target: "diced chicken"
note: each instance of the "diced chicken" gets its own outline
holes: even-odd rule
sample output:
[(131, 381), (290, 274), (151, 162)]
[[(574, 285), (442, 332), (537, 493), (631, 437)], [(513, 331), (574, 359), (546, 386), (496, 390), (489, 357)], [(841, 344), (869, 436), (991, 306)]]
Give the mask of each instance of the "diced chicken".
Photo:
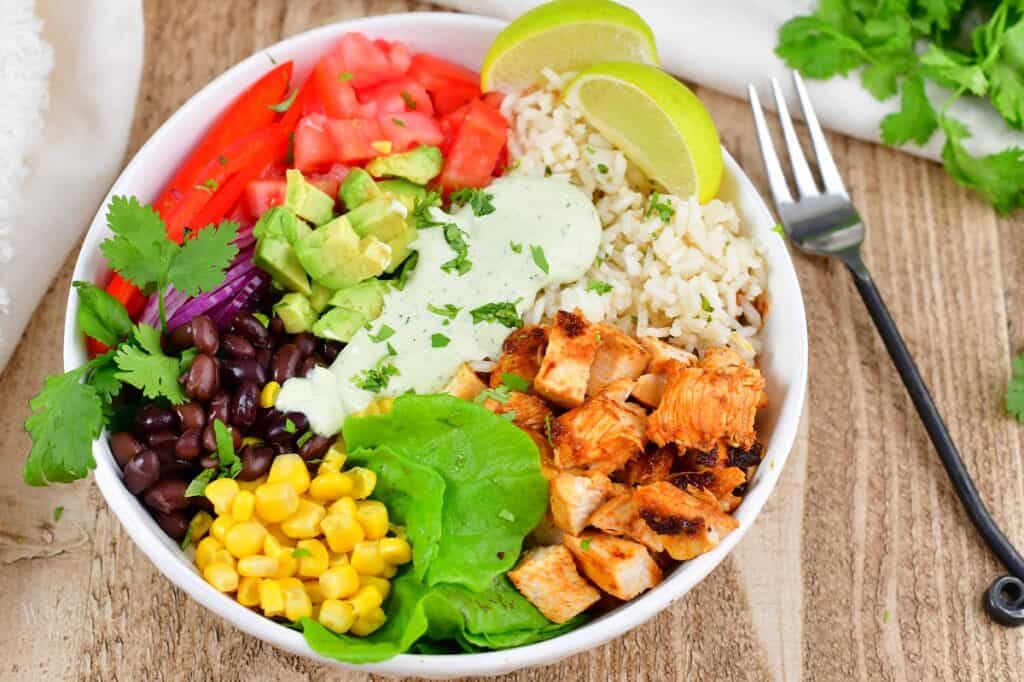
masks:
[(522, 429), (534, 442), (537, 446), (539, 454), (541, 473), (549, 482), (555, 478), (560, 472), (559, 468), (555, 465), (553, 450), (547, 436), (543, 433), (528, 429)]
[(549, 511), (537, 526), (531, 532), (529, 536), (530, 541), (536, 546), (558, 545), (562, 544), (565, 532), (555, 524)]
[(591, 365), (593, 364), (597, 348), (595, 331), (579, 312), (558, 311), (550, 332), (547, 347), (534, 381), (534, 390), (549, 401), (566, 408), (573, 408), (583, 403), (589, 379)]
[(524, 554), (515, 568), (507, 573), (508, 577), (523, 596), (551, 621), (560, 624), (566, 622), (587, 609), (600, 599), (600, 593), (580, 575), (570, 552), (564, 545), (540, 547), (528, 551)]
[(652, 551), (659, 552), (664, 549), (658, 536), (642, 519), (632, 497), (631, 491), (610, 498), (593, 513), (589, 520), (589, 525), (613, 535), (624, 536), (642, 543)]
[(604, 324), (595, 325), (599, 343), (591, 369), (586, 393), (589, 396), (601, 394), (607, 386), (623, 379), (637, 379), (647, 367), (650, 357), (644, 347), (624, 332), (615, 327)]
[(664, 374), (670, 365), (677, 363), (687, 366), (695, 364), (697, 360), (696, 356), (689, 352), (653, 337), (642, 337), (639, 342), (649, 355), (649, 362), (647, 372), (655, 374)]
[(518, 391), (512, 391), (504, 403), (498, 401), (493, 398), (489, 398), (482, 403), (485, 408), (497, 414), (513, 414), (512, 420), (519, 428), (543, 431), (546, 423), (552, 416), (552, 411), (543, 400), (536, 396)]
[(632, 397), (641, 403), (649, 407), (657, 407), (660, 403), (664, 393), (666, 382), (664, 375), (647, 373), (638, 377), (631, 393)]
[(587, 577), (602, 590), (620, 599), (629, 600), (659, 583), (662, 578), (662, 572), (645, 547), (639, 543), (598, 532), (586, 532), (577, 537), (566, 535), (564, 542)]
[(664, 547), (672, 558), (680, 561), (690, 559), (712, 549), (730, 532), (738, 526), (738, 522), (732, 517), (722, 512), (715, 497), (707, 492), (691, 486), (684, 491), (665, 480), (636, 488), (634, 495), (634, 500), (641, 517), (658, 536)]
[(498, 359), (492, 371), (490, 379), (490, 386), (494, 388), (502, 384), (502, 375), (506, 373), (516, 374), (529, 382), (533, 381), (540, 367), (541, 361), (547, 344), (548, 334), (547, 330), (537, 325), (528, 325), (510, 333), (503, 343), (502, 354)]
[(695, 472), (685, 472), (674, 474), (666, 479), (677, 487), (684, 490), (691, 486), (705, 490), (712, 494), (718, 502), (721, 510), (728, 513), (734, 511), (742, 501), (742, 498), (734, 494), (735, 490), (747, 481), (744, 471), (736, 467), (714, 467)]
[(660, 404), (648, 419), (648, 437), (660, 446), (673, 442), (681, 449), (693, 448), (706, 451), (714, 448), (721, 439), (733, 446), (748, 449), (755, 441), (754, 420), (763, 395), (764, 379), (758, 370), (745, 365), (735, 352), (726, 348), (710, 349), (697, 367), (685, 367), (677, 363), (668, 366), (665, 392)]
[(676, 459), (676, 448), (672, 445), (657, 447), (652, 445), (647, 447), (629, 460), (616, 478), (630, 485), (640, 485), (663, 480), (669, 476)]
[(605, 397), (596, 397), (578, 407), (563, 414), (552, 422), (551, 434), (554, 445), (556, 463), (561, 469), (585, 467), (608, 474), (620, 468), (635, 454), (643, 449), (644, 418), (617, 402)]
[(444, 389), (445, 392), (461, 399), (471, 401), (475, 399), (482, 391), (486, 389), (486, 385), (468, 365), (463, 363)]
[(617, 402), (624, 404), (628, 400), (636, 382), (634, 379), (623, 378), (606, 385), (598, 394), (607, 397)]
[(550, 509), (554, 524), (571, 535), (578, 535), (587, 526), (587, 522), (592, 513), (607, 499), (611, 489), (611, 481), (602, 473), (592, 473), (585, 475), (577, 475), (563, 471), (550, 482)]

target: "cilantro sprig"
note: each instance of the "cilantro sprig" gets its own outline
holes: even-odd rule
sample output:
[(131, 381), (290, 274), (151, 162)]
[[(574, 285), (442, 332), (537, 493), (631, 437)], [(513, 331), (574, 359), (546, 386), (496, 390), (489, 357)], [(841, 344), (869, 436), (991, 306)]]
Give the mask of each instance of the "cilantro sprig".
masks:
[(522, 327), (524, 323), (516, 308), (516, 302), (496, 302), (481, 306), (470, 311), (474, 324), (485, 322), (490, 322), (500, 324), (510, 328), (517, 328)]
[(474, 215), (478, 217), (482, 217), (495, 212), (495, 208), (492, 203), (493, 198), (493, 194), (488, 193), (481, 189), (468, 187), (456, 191), (451, 194), (449, 198), (453, 206), (457, 205), (461, 206), (470, 205)]
[(460, 276), (468, 272), (472, 266), (472, 262), (468, 257), (469, 242), (467, 233), (462, 230), (454, 223), (449, 223), (444, 226), (444, 238), (455, 254), (455, 257), (441, 265), (442, 270), (449, 273), (455, 272)]

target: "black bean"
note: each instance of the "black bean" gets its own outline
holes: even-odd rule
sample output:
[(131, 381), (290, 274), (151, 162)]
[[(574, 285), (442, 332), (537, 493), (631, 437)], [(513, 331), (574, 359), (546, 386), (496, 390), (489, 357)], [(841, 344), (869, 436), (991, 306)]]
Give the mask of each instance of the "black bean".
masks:
[(215, 509), (213, 503), (204, 496), (197, 496), (188, 498), (194, 508), (208, 512), (213, 516), (215, 516)]
[(320, 353), (328, 363), (333, 363), (343, 346), (342, 344), (336, 341), (327, 339), (323, 339), (320, 343)]
[(181, 428), (184, 430), (201, 429), (205, 426), (206, 420), (206, 412), (201, 404), (194, 402), (190, 402), (181, 405), (175, 406), (175, 410), (178, 416)]
[(271, 344), (271, 333), (263, 324), (249, 313), (242, 311), (234, 319), (231, 326), (233, 332), (242, 336), (251, 342), (255, 347), (269, 347)]
[(201, 468), (206, 469), (216, 468), (219, 467), (220, 463), (219, 457), (214, 453), (204, 455), (198, 460)]
[(120, 467), (123, 469), (135, 455), (142, 451), (145, 447), (130, 432), (114, 432), (110, 438), (110, 446), (113, 454)]
[(169, 351), (179, 351), (193, 346), (194, 341), (193, 334), (193, 330), (191, 322), (187, 322), (176, 328), (167, 336), (166, 343)]
[(284, 344), (275, 351), (271, 365), (271, 376), (272, 380), (282, 384), (289, 379), (295, 376), (298, 371), (300, 363), (302, 359), (302, 355), (297, 346), (293, 344)]
[(144, 495), (143, 502), (153, 510), (166, 514), (187, 509), (190, 501), (185, 496), (187, 485), (184, 481), (172, 478), (165, 478), (152, 485)]
[(199, 429), (189, 429), (182, 433), (176, 442), (174, 452), (176, 457), (180, 459), (190, 461), (202, 454), (202, 431)]
[(231, 407), (231, 423), (241, 430), (247, 430), (251, 428), (257, 419), (258, 414), (260, 391), (259, 385), (251, 381), (243, 381), (235, 393)]
[(211, 400), (209, 406), (209, 419), (210, 423), (218, 419), (226, 425), (230, 423), (231, 401), (231, 393), (225, 389), (218, 392)]
[(192, 399), (204, 402), (210, 400), (220, 387), (220, 374), (217, 361), (211, 356), (206, 354), (200, 354), (195, 357), (188, 373), (185, 388), (186, 394)]
[(290, 454), (295, 452), (294, 442), (290, 441), (278, 442), (271, 443), (271, 447), (275, 455), (286, 454)]
[(174, 449), (174, 445), (178, 437), (177, 431), (166, 429), (148, 434), (147, 440), (148, 448), (161, 454), (162, 452), (172, 453)]
[(161, 472), (160, 465), (160, 460), (157, 454), (151, 450), (144, 450), (133, 457), (124, 470), (124, 486), (133, 494), (138, 495), (148, 488), (158, 480)]
[(260, 385), (265, 384), (267, 374), (264, 368), (256, 359), (240, 358), (225, 358), (222, 363), (222, 375), (225, 382), (234, 385), (238, 385), (244, 381), (253, 381)]
[[(214, 453), (217, 449), (216, 444), (216, 438), (213, 422), (204, 429), (202, 436), (202, 446), (208, 452)], [(227, 427), (232, 439), (233, 448), (237, 451), (241, 445), (242, 439), (241, 431), (237, 430), (228, 425)]]
[(191, 462), (175, 457), (174, 446), (170, 447), (164, 447), (154, 451), (159, 458), (161, 475), (166, 476), (182, 474), (189, 472), (192, 468)]
[(242, 468), (237, 478), (242, 481), (252, 481), (259, 478), (268, 472), (273, 460), (275, 453), (272, 447), (251, 445), (244, 447), (240, 455)]
[(295, 427), (295, 435), (297, 436), (306, 432), (309, 428), (309, 421), (305, 414), (298, 412), (289, 412), (285, 414), (287, 418), (291, 420)]
[(215, 355), (219, 348), (220, 342), (219, 335), (216, 327), (210, 318), (205, 315), (199, 315), (191, 321), (193, 333), (193, 341), (194, 345), (199, 352), (211, 355)]
[(222, 347), (227, 354), (235, 357), (246, 358), (253, 358), (256, 354), (256, 349), (250, 342), (241, 336), (234, 334), (225, 334), (222, 340)]
[(298, 372), (298, 376), (305, 377), (317, 366), (324, 366), (325, 364), (318, 356), (310, 355), (303, 360)]
[(174, 540), (179, 542), (183, 540), (187, 532), (189, 524), (189, 518), (185, 511), (180, 510), (167, 514), (158, 512), (154, 513), (154, 518), (165, 533)]
[(308, 420), (302, 413), (294, 412), (283, 414), (279, 412), (267, 421), (266, 439), (273, 443), (282, 443), (296, 439), (308, 429)]
[(144, 433), (148, 433), (160, 430), (177, 428), (179, 421), (175, 412), (161, 407), (154, 404), (149, 404), (142, 408), (137, 414), (135, 419), (137, 427)]
[(269, 370), (271, 361), (273, 357), (273, 350), (270, 348), (261, 348), (256, 350), (255, 360), (264, 371)]
[(312, 354), (315, 352), (317, 344), (316, 338), (311, 334), (306, 331), (295, 336), (292, 342), (299, 350), (304, 357)]
[(300, 448), (298, 453), (303, 460), (321, 459), (333, 443), (334, 439), (325, 437), (318, 435), (312, 435)]
[(269, 325), (269, 332), (276, 337), (282, 337), (285, 333), (285, 326), (282, 319), (277, 316), (271, 318)]

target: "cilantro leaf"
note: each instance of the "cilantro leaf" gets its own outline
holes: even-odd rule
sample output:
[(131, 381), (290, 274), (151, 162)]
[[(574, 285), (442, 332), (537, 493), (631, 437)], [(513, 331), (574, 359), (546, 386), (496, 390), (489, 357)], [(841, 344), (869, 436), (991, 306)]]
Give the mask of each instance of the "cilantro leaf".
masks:
[(195, 236), (184, 241), (171, 260), (167, 273), (167, 281), (179, 291), (190, 296), (195, 296), (202, 292), (212, 291), (223, 282), (225, 272), (238, 253), (238, 249), (232, 242), (237, 238), (238, 223), (224, 221), (215, 229), (208, 228), (198, 231)]
[(119, 380), (141, 389), (145, 397), (152, 399), (162, 397), (166, 398), (173, 404), (182, 404), (188, 400), (177, 380), (180, 373), (179, 359), (163, 354), (160, 344), (160, 331), (146, 324), (138, 324), (134, 329), (134, 338), (137, 345), (128, 343), (120, 345), (115, 354), (115, 361), (119, 370), (115, 375)]
[(651, 194), (648, 207), (644, 214), (645, 218), (650, 217), (652, 213), (657, 212), (661, 221), (667, 224), (675, 214), (675, 209), (667, 198), (663, 200), (660, 194), (656, 191)]
[(454, 258), (442, 264), (441, 269), (447, 273), (455, 272), (460, 276), (468, 272), (472, 268), (472, 263), (468, 258), (468, 235), (454, 223), (447, 223), (444, 227), (444, 235), (445, 239), (448, 244), (456, 254)]
[(204, 495), (206, 487), (210, 482), (216, 478), (218, 473), (216, 468), (209, 468), (202, 471), (193, 479), (186, 488), (185, 493), (185, 497), (199, 497)]
[(525, 392), (529, 390), (530, 386), (530, 382), (523, 377), (515, 373), (510, 372), (501, 374), (501, 384), (514, 391)]
[(369, 392), (378, 393), (386, 388), (392, 377), (400, 375), (399, 370), (388, 362), (377, 367), (366, 370), (360, 375), (352, 378), (352, 382), (361, 389)]
[(502, 384), (492, 389), (486, 389), (480, 392), (474, 399), (475, 404), (483, 404), (487, 399), (492, 399), (501, 404), (505, 404), (510, 398), (510, 389)]
[(517, 242), (510, 242), (509, 246), (513, 252), (518, 254), (522, 252), (522, 244)]
[(227, 476), (232, 478), (236, 477), (241, 470), (242, 464), (240, 459), (235, 452), (231, 433), (226, 425), (220, 419), (215, 419), (213, 423), (213, 427), (217, 452), (222, 476)]
[(291, 107), (295, 100), (298, 93), (298, 88), (295, 88), (289, 96), (284, 100), (276, 104), (267, 106), (269, 109), (278, 113), (284, 113)]
[(946, 50), (933, 43), (929, 46), (929, 50), (921, 56), (922, 73), (944, 86), (954, 90), (959, 88), (963, 88), (975, 95), (982, 96), (988, 91), (988, 81), (981, 66), (968, 56), (950, 50)]
[(110, 347), (115, 346), (132, 331), (132, 322), (123, 304), (105, 291), (89, 282), (75, 281), (73, 285), (78, 293), (79, 303), (76, 318), (80, 328), (83, 333)]
[(1019, 129), (1024, 128), (1024, 15), (1014, 25), (1004, 31), (993, 48), (991, 58), (986, 60), (986, 71), (991, 83), (991, 97), (993, 106), (1012, 127)]
[(404, 290), (410, 276), (418, 264), (419, 256), (418, 252), (413, 252), (402, 264), (397, 277), (393, 281), (393, 286), (400, 291)]
[(523, 326), (523, 320), (517, 311), (514, 302), (496, 302), (481, 306), (470, 311), (474, 324), (485, 322), (490, 322), (500, 324), (510, 328), (518, 328)]
[(536, 245), (531, 245), (530, 248), (532, 259), (539, 269), (546, 274), (550, 272), (549, 264), (546, 258), (543, 247)]
[(439, 333), (434, 333), (431, 337), (431, 344), (433, 348), (443, 348), (448, 346), (450, 342), (450, 338), (443, 334)]
[(111, 268), (136, 285), (145, 290), (150, 290), (162, 281), (178, 248), (176, 244), (167, 237), (164, 222), (151, 207), (141, 205), (135, 197), (114, 196), (108, 208), (107, 223), (114, 236), (101, 244), (100, 248)]
[(297, 558), (311, 557), (312, 555), (309, 549), (302, 547), (297, 547), (292, 551), (291, 556), (294, 558), (299, 559)]
[(468, 187), (455, 191), (450, 195), (450, 199), (453, 204), (464, 205), (470, 205), (475, 216), (480, 217), (488, 215), (495, 212), (495, 208), (492, 203), (493, 198), (493, 194), (487, 193), (482, 189)]
[(979, 157), (971, 155), (961, 142), (971, 135), (966, 126), (954, 119), (943, 117), (939, 120), (948, 138), (941, 153), (946, 168), (961, 185), (976, 190), (1000, 212), (1006, 214), (1017, 208), (1024, 207), (1024, 148), (1012, 147), (995, 154)]
[(428, 191), (424, 197), (416, 200), (411, 214), (412, 220), (418, 229), (427, 229), (444, 225), (447, 221), (438, 221), (433, 218), (430, 211), (441, 204), (441, 196), (438, 192), (432, 191)]
[(790, 67), (798, 70), (809, 78), (827, 78), (839, 74), (845, 74), (866, 62), (867, 54), (860, 42), (841, 28), (818, 16), (798, 16), (786, 22), (779, 30), (779, 44), (775, 51)]
[(448, 320), (454, 320), (457, 315), (461, 311), (461, 307), (457, 307), (452, 304), (445, 304), (442, 306), (436, 306), (432, 304), (428, 304), (427, 307), (428, 311), (445, 318)]
[(1009, 381), (1005, 395), (1005, 405), (1008, 413), (1020, 422), (1024, 423), (1024, 352), (1012, 360), (1012, 375)]
[(918, 146), (926, 143), (938, 126), (936, 114), (925, 93), (923, 79), (919, 74), (903, 80), (900, 111), (887, 115), (881, 122), (882, 137), (885, 143), (891, 145), (900, 145), (913, 140)]
[(712, 305), (707, 297), (702, 293), (699, 294), (701, 305), (701, 307), (704, 312), (712, 312), (716, 309)]
[(395, 334), (395, 330), (386, 324), (381, 326), (376, 335), (368, 334), (368, 335), (372, 342), (378, 343), (386, 340)]
[(601, 295), (605, 295), (611, 292), (613, 289), (612, 285), (606, 282), (598, 280), (590, 280), (587, 285), (586, 290), (589, 291), (593, 291)]

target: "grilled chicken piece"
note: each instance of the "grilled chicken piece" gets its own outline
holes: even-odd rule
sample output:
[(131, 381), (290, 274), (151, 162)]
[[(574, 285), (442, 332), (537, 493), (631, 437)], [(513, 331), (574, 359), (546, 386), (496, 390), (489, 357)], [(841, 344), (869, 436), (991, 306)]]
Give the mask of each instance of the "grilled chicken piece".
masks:
[(641, 517), (658, 536), (664, 547), (672, 558), (680, 561), (690, 559), (712, 549), (730, 532), (738, 526), (738, 521), (720, 510), (717, 499), (706, 491), (690, 486), (684, 491), (666, 480), (636, 488), (634, 495), (634, 500)]
[(657, 407), (660, 403), (664, 393), (666, 382), (664, 375), (647, 373), (637, 378), (636, 383), (631, 394), (639, 402), (649, 407)]
[(685, 490), (690, 486), (705, 490), (714, 496), (723, 512), (729, 513), (735, 510), (742, 502), (742, 498), (734, 494), (734, 490), (745, 483), (747, 479), (744, 471), (736, 467), (715, 467), (696, 472), (685, 472), (674, 474), (665, 479), (680, 489)]
[(657, 534), (643, 521), (633, 500), (632, 491), (613, 496), (602, 504), (590, 517), (589, 524), (600, 530), (616, 536), (624, 536), (642, 543), (655, 552), (661, 552), (664, 548)]
[(574, 312), (558, 311), (550, 331), (546, 350), (539, 369), (534, 379), (534, 390), (549, 401), (566, 408), (576, 407), (583, 403), (589, 379), (590, 369), (596, 355), (597, 345), (595, 330), (578, 311)]
[(589, 380), (586, 392), (589, 397), (603, 393), (606, 387), (622, 379), (635, 379), (641, 375), (647, 367), (650, 357), (642, 345), (618, 328), (604, 324), (595, 325), (599, 341), (594, 361), (591, 367)]
[(512, 331), (503, 343), (502, 354), (498, 359), (492, 371), (490, 379), (490, 385), (493, 389), (502, 384), (502, 373), (513, 373), (521, 377), (529, 382), (533, 381), (540, 367), (541, 360), (544, 355), (548, 339), (548, 331), (539, 325), (530, 325)]
[(559, 468), (555, 465), (553, 450), (548, 440), (547, 436), (542, 433), (529, 429), (522, 429), (534, 442), (537, 446), (539, 455), (541, 473), (549, 482), (555, 478), (560, 472)]
[(564, 623), (587, 609), (600, 599), (600, 593), (580, 575), (569, 551), (564, 545), (533, 548), (524, 554), (515, 568), (506, 574), (522, 595), (548, 619), (559, 624)]
[(564, 542), (586, 576), (602, 590), (620, 599), (629, 600), (659, 583), (662, 578), (662, 572), (645, 547), (639, 543), (598, 532), (586, 532), (579, 536), (565, 536)]
[(681, 449), (692, 448), (707, 451), (713, 449), (722, 440), (731, 446), (749, 449), (755, 441), (754, 421), (757, 410), (763, 399), (764, 379), (758, 370), (747, 366), (733, 350), (726, 348), (709, 349), (705, 357), (697, 367), (687, 367), (677, 363), (668, 365), (665, 393), (660, 404), (648, 419), (648, 438), (661, 446), (673, 441)]
[(550, 511), (555, 525), (571, 535), (579, 535), (587, 525), (588, 518), (609, 496), (612, 484), (606, 475), (596, 472), (583, 475), (563, 472), (550, 481)]
[(465, 363), (461, 365), (456, 373), (444, 389), (445, 392), (463, 400), (472, 401), (487, 387), (474, 371)]
[(649, 355), (649, 363), (647, 371), (653, 374), (664, 374), (670, 365), (677, 363), (687, 366), (696, 364), (698, 358), (689, 352), (653, 337), (642, 337), (639, 342)]
[(649, 446), (629, 460), (620, 472), (616, 475), (616, 479), (631, 485), (641, 485), (666, 479), (670, 474), (677, 455), (675, 446), (670, 445), (661, 447)]
[(514, 414), (513, 423), (523, 429), (529, 429), (537, 431), (543, 431), (546, 423), (552, 416), (552, 412), (545, 402), (536, 396), (512, 390), (504, 404), (493, 398), (485, 399), (483, 406), (496, 414), (505, 414), (510, 412)]
[(605, 386), (599, 394), (625, 405), (637, 381), (627, 378), (622, 378), (611, 383)]
[(551, 434), (555, 452), (555, 462), (562, 469), (584, 467), (607, 474), (621, 468), (631, 456), (641, 451), (643, 447), (644, 418), (621, 404), (606, 397), (595, 397), (580, 406), (561, 415), (551, 423)]

